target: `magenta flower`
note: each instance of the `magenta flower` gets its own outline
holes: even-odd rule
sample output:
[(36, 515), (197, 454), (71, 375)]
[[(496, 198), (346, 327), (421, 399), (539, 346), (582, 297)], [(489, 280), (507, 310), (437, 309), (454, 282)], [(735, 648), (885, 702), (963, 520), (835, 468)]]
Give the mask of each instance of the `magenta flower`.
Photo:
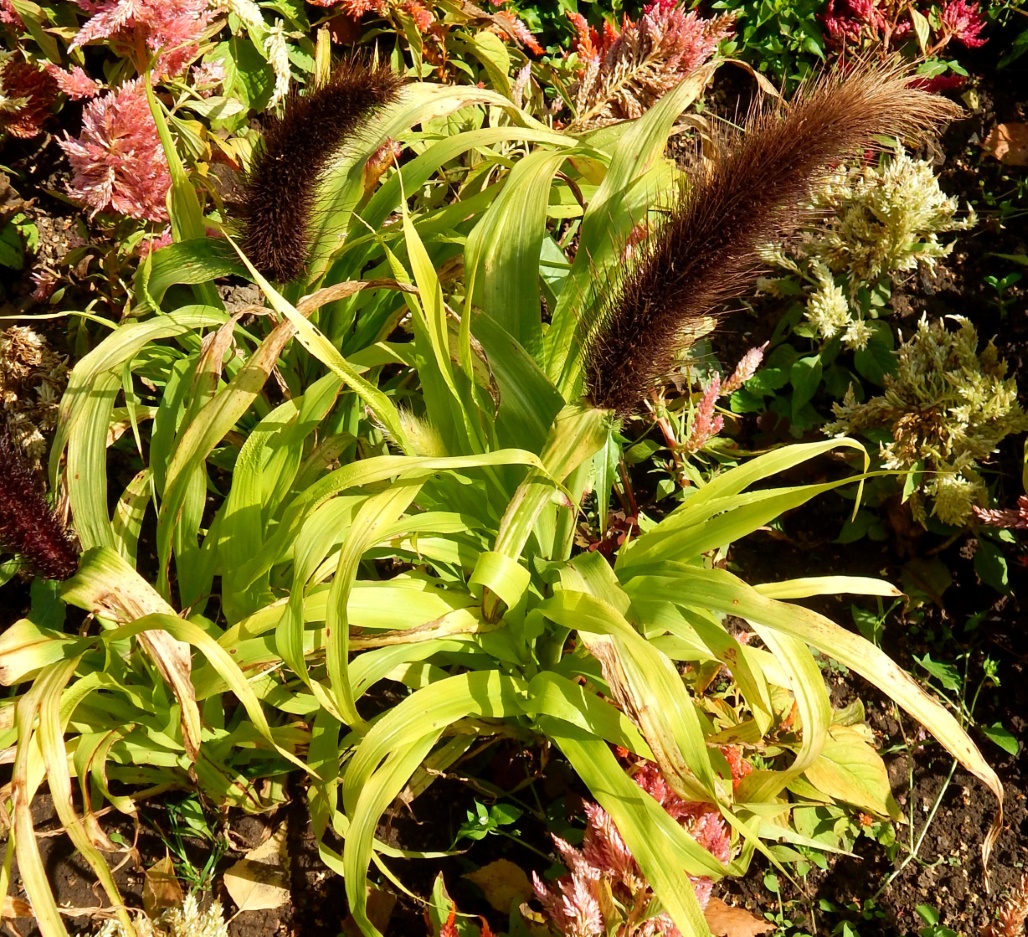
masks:
[(951, 36), (959, 41), (968, 48), (975, 48), (984, 45), (986, 41), (978, 36), (987, 24), (981, 15), (978, 3), (973, 0), (969, 4), (963, 0), (951, 0), (942, 8), (941, 19), (944, 30)]
[(90, 102), (84, 110), (81, 136), (58, 141), (71, 163), (73, 176), (67, 192), (91, 209), (91, 214), (111, 210), (134, 218), (155, 221), (167, 221), (166, 197), (171, 184), (169, 167), (139, 78)]
[(21, 555), (39, 575), (49, 579), (64, 580), (75, 574), (78, 566), (78, 550), (54, 511), (49, 506), (44, 496), (42, 484), (10, 434), (5, 423), (0, 422), (0, 550), (10, 551)]
[(200, 41), (212, 15), (207, 9), (207, 0), (75, 0), (80, 8), (93, 15), (80, 29), (70, 47), (74, 49), (96, 39), (106, 39), (116, 46), (122, 46), (141, 72), (149, 62), (139, 60), (138, 51), (141, 45), (151, 53), (158, 53), (153, 69), (155, 80), (180, 74), (197, 54)]

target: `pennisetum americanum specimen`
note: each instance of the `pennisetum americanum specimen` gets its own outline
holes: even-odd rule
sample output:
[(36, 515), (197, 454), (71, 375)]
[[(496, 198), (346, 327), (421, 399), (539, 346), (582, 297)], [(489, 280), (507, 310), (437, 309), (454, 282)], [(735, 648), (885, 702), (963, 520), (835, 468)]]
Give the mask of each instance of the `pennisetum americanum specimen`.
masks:
[(46, 501), (41, 482), (18, 448), (6, 427), (0, 424), (0, 548), (20, 554), (37, 574), (49, 579), (64, 580), (74, 575), (78, 567), (78, 551), (61, 522)]
[[(601, 414), (624, 418), (636, 412), (652, 389), (671, 371), (685, 330), (745, 289), (760, 266), (759, 247), (803, 219), (802, 203), (834, 163), (863, 154), (881, 134), (903, 138), (919, 135), (960, 112), (950, 101), (915, 88), (905, 67), (858, 63), (855, 67), (825, 75), (805, 86), (790, 104), (779, 103), (752, 113), (742, 134), (721, 138), (716, 156), (693, 174), (688, 189), (679, 192), (650, 236), (633, 250), (633, 260), (611, 274), (585, 344), (585, 408), (577, 408), (582, 434), (590, 433), (593, 453), (603, 442), (591, 417)], [(513, 558), (519, 555), (526, 534), (516, 535), (516, 510), (507, 508), (495, 549)], [(516, 508), (537, 517), (550, 493), (544, 485), (537, 485), (531, 507), (526, 507), (532, 475)], [(503, 613), (503, 602), (488, 590), (483, 599), (484, 620), (495, 623)], [(568, 455), (585, 443), (572, 432), (562, 445)]]
[(337, 65), (327, 82), (303, 95), (293, 93), (287, 100), (282, 113), (269, 119), (243, 188), (240, 210), (244, 225), (241, 248), (261, 274), (282, 283), (297, 278), (305, 268), (310, 248), (309, 226), (319, 180), (333, 158), (371, 116), (396, 99), (403, 80), (387, 66), (371, 67), (355, 59)]
[(913, 87), (906, 68), (858, 63), (855, 67), (822, 76), (805, 86), (793, 100), (753, 112), (744, 133), (719, 140), (718, 154), (696, 173), (687, 189), (675, 198), (659, 226), (635, 252), (635, 260), (613, 276), (586, 351), (586, 389), (591, 404), (624, 417), (635, 412), (653, 387), (672, 369), (682, 330), (741, 292), (761, 266), (757, 248), (802, 220), (801, 204), (828, 170), (837, 162), (861, 155), (879, 136), (916, 137), (960, 113), (959, 108), (948, 100)]

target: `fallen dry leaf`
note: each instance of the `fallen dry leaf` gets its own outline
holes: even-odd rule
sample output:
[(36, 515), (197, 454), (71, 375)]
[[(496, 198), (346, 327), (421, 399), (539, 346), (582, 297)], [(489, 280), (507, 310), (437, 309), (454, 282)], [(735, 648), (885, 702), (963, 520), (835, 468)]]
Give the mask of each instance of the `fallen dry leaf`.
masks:
[(757, 917), (747, 910), (727, 905), (717, 897), (711, 897), (704, 913), (707, 923), (714, 937), (754, 937), (774, 930), (774, 925), (766, 920)]
[(160, 913), (164, 909), (181, 906), (184, 899), (182, 887), (175, 874), (173, 863), (170, 857), (167, 856), (146, 870), (142, 896), (144, 909), (151, 918)]
[[(388, 933), (388, 925), (397, 900), (396, 896), (391, 892), (369, 886), (367, 890), (367, 916), (374, 927), (383, 933)], [(343, 922), (341, 930), (343, 937), (363, 937), (362, 933), (351, 913)]]
[(504, 914), (508, 914), (515, 903), (519, 904), (532, 896), (533, 888), (525, 872), (513, 862), (505, 859), (500, 859), (481, 867), (475, 871), (464, 876), (481, 889), (486, 899), (494, 909)]
[(1022, 123), (999, 124), (990, 132), (983, 145), (986, 152), (1005, 164), (1016, 166), (1028, 166), (1028, 124)]
[(0, 913), (0, 918), (30, 918), (34, 916), (31, 906), (29, 903), (21, 899), (5, 894), (2, 905), (2, 913)]
[(265, 842), (249, 852), (225, 872), (224, 886), (240, 912), (276, 908), (283, 906), (290, 900), (290, 882), (286, 849), (286, 828), (284, 824)]

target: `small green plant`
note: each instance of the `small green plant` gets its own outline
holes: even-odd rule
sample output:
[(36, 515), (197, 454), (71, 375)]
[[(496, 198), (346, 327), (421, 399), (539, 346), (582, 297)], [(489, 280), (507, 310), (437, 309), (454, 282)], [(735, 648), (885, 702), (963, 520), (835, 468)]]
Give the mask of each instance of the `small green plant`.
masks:
[(916, 906), (915, 911), (926, 925), (918, 930), (919, 937), (962, 937), (959, 933), (941, 924), (942, 917), (940, 913), (933, 905), (921, 904)]

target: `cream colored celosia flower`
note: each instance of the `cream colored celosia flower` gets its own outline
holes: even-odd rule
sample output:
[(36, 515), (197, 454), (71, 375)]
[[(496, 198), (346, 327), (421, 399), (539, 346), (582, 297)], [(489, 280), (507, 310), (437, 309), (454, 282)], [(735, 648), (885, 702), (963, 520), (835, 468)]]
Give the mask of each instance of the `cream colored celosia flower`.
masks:
[(979, 354), (977, 332), (964, 317), (951, 317), (958, 327), (951, 333), (942, 320), (930, 324), (923, 316), (914, 335), (898, 348), (896, 372), (885, 377), (884, 393), (859, 404), (850, 390), (842, 404), (833, 406), (836, 421), (824, 427), (828, 434), (847, 435), (885, 427), (893, 438), (880, 446), (883, 467), (900, 471), (921, 470), (920, 487), (910, 501), (916, 517), (925, 520), (924, 498), (933, 501), (932, 513), (946, 524), (965, 524), (974, 505), (987, 505), (987, 490), (978, 468), (1007, 435), (1028, 430), (1028, 417), (1018, 403), (1016, 381), (1006, 377), (1007, 366), (991, 342)]
[[(181, 907), (169, 909), (154, 921), (142, 914), (134, 923), (138, 937), (228, 937), (228, 931), (220, 903), (215, 900), (205, 911), (201, 912), (195, 895), (191, 894), (185, 898)], [(95, 937), (125, 937), (125, 930), (117, 920), (109, 920)]]
[[(913, 271), (919, 266), (930, 268), (953, 248), (938, 239), (942, 233), (967, 229), (976, 222), (973, 211), (958, 219), (958, 201), (943, 194), (930, 164), (897, 151), (884, 164), (837, 168), (816, 192), (808, 205), (817, 220), (805, 228), (791, 245), (769, 244), (762, 252), (762, 260), (803, 280), (808, 295), (807, 317), (823, 340), (841, 334), (843, 344), (852, 350), (865, 347), (871, 331), (863, 320), (856, 297), (861, 287), (873, 287), (886, 276)], [(783, 290), (772, 286), (764, 291), (782, 295)], [(840, 295), (846, 299), (845, 322)], [(826, 285), (826, 275), (834, 284), (834, 289)]]
[(291, 75), (288, 54), (288, 44), (283, 21), (279, 19), (269, 30), (264, 42), (266, 52), (275, 77), (274, 90), (268, 106), (273, 107), (283, 100), (288, 93)]
[(819, 286), (810, 295), (807, 302), (806, 316), (823, 338), (830, 338), (847, 328), (850, 323), (850, 307), (845, 295), (832, 276), (827, 267), (820, 263), (814, 263), (811, 268), (811, 274)]
[(254, 0), (218, 0), (215, 6), (237, 16), (248, 29), (260, 32), (266, 27), (261, 10)]

